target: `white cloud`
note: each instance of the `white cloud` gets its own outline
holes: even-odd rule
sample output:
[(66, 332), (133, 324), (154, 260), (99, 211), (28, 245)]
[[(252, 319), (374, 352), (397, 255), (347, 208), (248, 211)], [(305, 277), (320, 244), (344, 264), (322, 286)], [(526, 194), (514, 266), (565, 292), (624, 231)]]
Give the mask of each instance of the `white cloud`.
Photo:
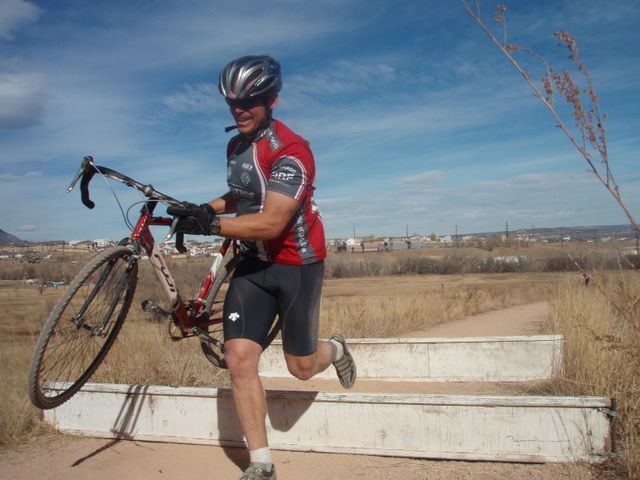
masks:
[(411, 189), (422, 189), (434, 186), (435, 184), (439, 183), (443, 180), (444, 176), (442, 171), (433, 170), (414, 174), (414, 175), (402, 177), (396, 181), (396, 185), (402, 188)]
[(189, 85), (185, 85), (181, 91), (163, 98), (163, 102), (171, 109), (180, 112), (207, 112), (221, 109), (222, 102), (219, 97), (219, 93), (216, 84), (206, 83), (205, 84)]
[(42, 176), (43, 173), (38, 171), (31, 171), (22, 175), (6, 174), (0, 174), (0, 183), (19, 182), (30, 178)]
[(0, 128), (18, 129), (30, 127), (41, 122), (45, 111), (47, 98), (40, 75), (25, 73), (18, 74), (0, 74)]
[[(300, 9), (242, 0), (230, 3), (195, 0), (191, 2), (160, 2), (150, 10), (145, 3), (128, 2), (126, 9), (111, 2), (103, 2), (94, 13), (92, 7), (77, 8), (83, 14), (99, 15), (99, 25), (86, 26), (78, 24), (74, 30), (66, 31), (59, 50), (61, 54), (55, 61), (55, 65), (64, 64), (68, 68), (92, 68), (99, 75), (117, 65), (116, 74), (138, 73), (148, 71), (182, 71), (184, 77), (194, 69), (215, 69), (212, 76), (216, 75), (225, 62), (237, 56), (249, 53), (271, 53), (275, 55), (280, 51), (287, 51), (293, 46), (300, 48), (319, 38), (350, 28), (342, 19), (331, 17), (321, 11), (314, 15)], [(252, 15), (244, 15), (242, 11), (251, 11)]]
[(395, 72), (393, 66), (373, 60), (368, 62), (358, 62), (341, 60), (323, 68), (321, 73), (317, 70), (311, 73), (293, 75), (289, 80), (285, 75), (285, 83), (287, 91), (293, 96), (299, 95), (304, 97), (311, 96), (332, 95), (350, 93), (355, 93), (359, 96), (368, 90), (378, 91), (395, 78)]
[(26, 24), (36, 21), (42, 11), (37, 6), (30, 2), (23, 0), (2, 0), (0, 3), (0, 38), (11, 39), (14, 31)]
[(25, 224), (27, 225), (22, 225), (18, 227), (17, 231), (20, 232), (33, 232), (37, 230), (37, 226), (35, 225)]

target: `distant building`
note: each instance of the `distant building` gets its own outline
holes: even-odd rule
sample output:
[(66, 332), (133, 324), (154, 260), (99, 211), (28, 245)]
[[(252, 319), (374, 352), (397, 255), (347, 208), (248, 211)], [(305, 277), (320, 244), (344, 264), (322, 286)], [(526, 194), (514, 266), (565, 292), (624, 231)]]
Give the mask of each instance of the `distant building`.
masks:
[(81, 241), (73, 241), (69, 242), (70, 246), (74, 249), (79, 250), (95, 250), (97, 247), (96, 243), (92, 241), (87, 240), (83, 240)]
[(115, 242), (109, 239), (98, 239), (93, 241), (98, 248), (105, 248), (113, 246), (115, 246)]

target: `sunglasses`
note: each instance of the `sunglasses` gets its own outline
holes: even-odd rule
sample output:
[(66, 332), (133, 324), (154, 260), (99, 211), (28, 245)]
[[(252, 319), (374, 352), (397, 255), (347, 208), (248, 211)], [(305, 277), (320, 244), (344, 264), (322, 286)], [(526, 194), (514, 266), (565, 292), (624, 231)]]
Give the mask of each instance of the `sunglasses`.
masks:
[(256, 98), (240, 99), (233, 99), (225, 98), (226, 102), (230, 107), (235, 108), (239, 108), (243, 110), (247, 110), (257, 106), (266, 104), (265, 98), (255, 97)]

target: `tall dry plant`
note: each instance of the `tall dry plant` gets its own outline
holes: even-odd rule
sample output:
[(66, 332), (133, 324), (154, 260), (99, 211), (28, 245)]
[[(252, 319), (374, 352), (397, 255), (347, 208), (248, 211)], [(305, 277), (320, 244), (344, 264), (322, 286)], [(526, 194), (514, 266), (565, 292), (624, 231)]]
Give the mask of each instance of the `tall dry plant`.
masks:
[[(566, 30), (553, 33), (561, 45), (569, 50), (569, 59), (575, 67), (584, 84), (582, 89), (567, 67), (560, 72), (551, 67), (546, 59), (532, 50), (509, 41), (509, 32), (506, 19), (506, 5), (498, 4), (493, 18), (502, 29), (502, 39), (498, 39), (491, 29), (485, 24), (481, 17), (479, 0), (474, 1), (475, 9), (465, 0), (461, 0), (466, 11), (478, 24), (530, 86), (534, 94), (545, 106), (564, 133), (587, 163), (590, 170), (613, 197), (622, 209), (632, 225), (640, 234), (640, 226), (626, 206), (622, 198), (621, 193), (610, 166), (607, 149), (605, 123), (607, 115), (601, 112), (599, 98), (595, 91), (591, 76), (579, 52), (575, 39)], [(542, 63), (545, 73), (538, 84), (519, 60), (513, 55), (519, 52)], [(556, 93), (563, 97), (573, 110), (573, 118), (575, 122), (575, 130), (569, 127), (558, 111), (555, 102)]]
[[(620, 416), (614, 426), (621, 439), (621, 450), (627, 475), (631, 478), (640, 478), (640, 385), (638, 381), (640, 368), (640, 292), (636, 278), (630, 280), (621, 276), (616, 282), (594, 281), (585, 299), (586, 288), (581, 291), (566, 289), (552, 305), (551, 323), (554, 329), (565, 336), (565, 372), (563, 380), (569, 393), (590, 393), (617, 397)], [(552, 68), (547, 60), (530, 49), (510, 42), (506, 16), (506, 6), (499, 4), (493, 18), (501, 30), (501, 39), (483, 22), (480, 12), (480, 1), (476, 0), (473, 7), (465, 0), (461, 0), (465, 9), (530, 86), (534, 94), (545, 106), (569, 140), (588, 164), (590, 170), (614, 198), (638, 233), (640, 227), (624, 203), (610, 165), (607, 151), (605, 121), (607, 116), (601, 112), (599, 98), (595, 91), (591, 76), (580, 54), (575, 40), (566, 30), (554, 33), (560, 45), (568, 50), (571, 64), (577, 72), (579, 83), (566, 67), (561, 72)], [(545, 73), (538, 84), (515, 56), (520, 53), (543, 64)], [(562, 97), (571, 107), (575, 128), (570, 128), (559, 113), (555, 100), (556, 95)], [(600, 302), (595, 304), (586, 300), (593, 300), (597, 294)]]

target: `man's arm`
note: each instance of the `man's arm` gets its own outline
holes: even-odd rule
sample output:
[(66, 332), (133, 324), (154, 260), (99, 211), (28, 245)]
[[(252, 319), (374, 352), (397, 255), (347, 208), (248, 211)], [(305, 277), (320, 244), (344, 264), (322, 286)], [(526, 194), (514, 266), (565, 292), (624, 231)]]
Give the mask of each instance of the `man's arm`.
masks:
[(225, 214), (236, 213), (237, 209), (235, 201), (231, 192), (230, 191), (225, 194), (215, 199), (208, 202), (208, 203), (214, 210), (218, 214)]
[[(262, 212), (234, 217), (220, 217), (220, 230), (219, 235), (239, 240), (268, 240), (278, 238), (290, 224), (295, 212), (300, 208), (300, 202), (284, 194), (268, 190), (266, 197), (264, 207)], [(218, 213), (214, 203), (217, 199), (210, 203)]]

